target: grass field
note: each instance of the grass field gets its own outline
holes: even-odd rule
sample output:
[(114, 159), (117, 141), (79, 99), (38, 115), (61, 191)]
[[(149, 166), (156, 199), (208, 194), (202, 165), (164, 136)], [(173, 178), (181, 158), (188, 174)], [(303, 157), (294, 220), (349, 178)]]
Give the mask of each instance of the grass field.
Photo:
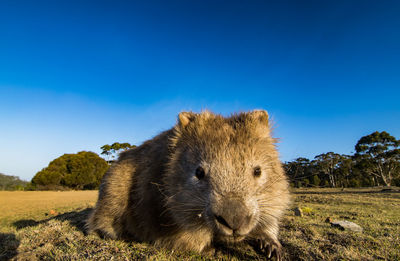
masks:
[[(0, 192), (0, 260), (14, 259), (19, 260), (79, 260), (83, 259), (122, 260), (225, 260), (262, 260), (266, 259), (245, 243), (229, 246), (218, 246), (214, 256), (202, 256), (195, 253), (184, 253), (155, 248), (146, 244), (113, 240), (103, 240), (95, 236), (84, 236), (84, 222), (97, 197), (97, 191), (68, 191), (66, 192)], [(293, 191), (293, 207), (300, 207), (304, 213), (303, 217), (295, 216), (292, 210), (288, 210), (283, 220), (280, 239), (284, 249), (284, 258), (288, 260), (400, 260), (400, 191), (381, 191), (381, 189), (350, 189), (343, 191), (339, 189), (302, 189)], [(333, 220), (346, 220), (354, 222), (364, 228), (363, 232), (342, 231), (325, 222), (328, 217)]]

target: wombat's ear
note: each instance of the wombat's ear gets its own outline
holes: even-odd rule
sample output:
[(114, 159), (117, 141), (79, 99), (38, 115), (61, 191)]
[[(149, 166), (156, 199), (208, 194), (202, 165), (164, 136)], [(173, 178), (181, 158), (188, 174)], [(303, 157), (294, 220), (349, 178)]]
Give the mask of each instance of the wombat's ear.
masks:
[(195, 117), (195, 113), (191, 112), (180, 112), (178, 116), (178, 121), (180, 126), (183, 127), (187, 126)]
[(254, 119), (257, 120), (261, 123), (267, 125), (268, 125), (268, 121), (269, 117), (267, 111), (263, 110), (254, 110), (248, 114)]

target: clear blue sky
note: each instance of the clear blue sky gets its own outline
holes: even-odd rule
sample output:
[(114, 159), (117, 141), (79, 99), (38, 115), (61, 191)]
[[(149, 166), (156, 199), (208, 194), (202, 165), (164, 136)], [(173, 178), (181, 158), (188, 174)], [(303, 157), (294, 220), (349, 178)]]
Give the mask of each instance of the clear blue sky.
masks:
[(208, 109), (226, 115), (232, 112), (262, 108), (268, 110), (274, 121), (276, 137), (280, 138), (279, 148), (282, 160), (287, 161), (300, 156), (311, 158), (318, 154), (330, 151), (351, 154), (359, 138), (376, 130), (388, 132), (400, 139), (400, 2), (395, 1), (181, 1), (31, 1), (5, 0), (0, 3), (0, 172), (30, 180), (34, 174), (59, 155), (86, 150), (100, 152), (99, 146), (116, 141), (138, 144), (173, 125), (179, 111)]

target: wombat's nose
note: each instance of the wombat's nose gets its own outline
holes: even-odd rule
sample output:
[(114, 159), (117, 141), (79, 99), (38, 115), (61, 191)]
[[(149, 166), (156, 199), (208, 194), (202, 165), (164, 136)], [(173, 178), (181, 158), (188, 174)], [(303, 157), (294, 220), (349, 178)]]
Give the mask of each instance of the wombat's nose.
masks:
[(226, 220), (221, 216), (214, 215), (217, 222), (226, 227), (230, 229), (232, 229), (232, 228)]
[(252, 218), (252, 215), (249, 215), (246, 207), (242, 203), (235, 201), (230, 200), (226, 200), (222, 208), (218, 211), (214, 212), (214, 216), (216, 223), (225, 228), (226, 229), (232, 230), (233, 233), (238, 232), (240, 233), (241, 228), (247, 227), (250, 222)]
[[(251, 215), (247, 215), (237, 214), (239, 215), (230, 216), (225, 219), (223, 216), (219, 215), (214, 215), (215, 218), (218, 223), (223, 226), (231, 230), (235, 233), (236, 232), (241, 228), (249, 223), (251, 219)], [(229, 221), (227, 221), (228, 218)]]

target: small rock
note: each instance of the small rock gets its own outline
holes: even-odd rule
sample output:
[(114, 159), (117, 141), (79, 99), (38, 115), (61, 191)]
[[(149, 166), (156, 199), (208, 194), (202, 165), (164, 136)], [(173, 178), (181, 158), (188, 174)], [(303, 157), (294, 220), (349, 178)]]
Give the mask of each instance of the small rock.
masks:
[(349, 221), (339, 220), (340, 221), (335, 221), (331, 222), (331, 226), (336, 227), (342, 230), (348, 230), (358, 232), (362, 232), (363, 230), (364, 229), (357, 224)]
[(297, 206), (294, 210), (294, 211), (295, 216), (299, 216), (302, 217), (303, 215), (303, 214), (302, 210), (298, 207)]
[(325, 221), (327, 223), (331, 223), (332, 221), (331, 217), (327, 217)]

